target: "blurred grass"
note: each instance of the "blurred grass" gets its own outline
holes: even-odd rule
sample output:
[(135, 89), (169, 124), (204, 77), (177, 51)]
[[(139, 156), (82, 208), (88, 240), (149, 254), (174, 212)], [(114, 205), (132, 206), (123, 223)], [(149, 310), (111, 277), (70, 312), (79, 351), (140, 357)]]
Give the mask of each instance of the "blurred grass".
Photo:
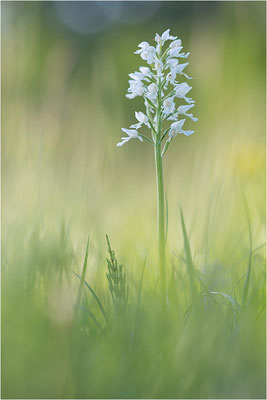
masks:
[[(249, 260), (249, 233), (246, 212), (246, 203), (251, 226), (252, 250), (265, 243), (265, 4), (260, 2), (165, 2), (151, 20), (135, 25), (118, 24), (95, 36), (78, 35), (59, 23), (52, 3), (2, 2), (2, 398), (9, 398), (143, 398), (265, 398), (265, 247), (253, 252), (248, 302), (244, 312), (234, 311), (218, 296), (205, 296), (198, 321), (190, 313), (191, 297), (183, 250), (183, 237), (179, 211), (182, 206), (194, 265), (203, 282), (198, 287), (200, 295), (208, 291), (227, 293), (240, 304)], [(127, 87), (127, 74), (139, 66), (139, 59), (133, 52), (141, 40), (151, 41), (155, 33), (168, 28), (182, 38), (185, 50), (191, 51), (189, 73), (194, 77), (192, 95), (197, 100), (195, 113), (199, 118), (195, 135), (189, 138), (179, 136), (164, 159), (165, 186), (168, 195), (169, 217), (167, 249), (168, 255), (169, 311), (164, 321), (158, 321), (156, 234), (156, 192), (152, 146), (133, 142), (121, 150), (114, 147), (120, 138), (120, 128), (129, 126), (133, 121), (135, 110), (141, 110), (141, 102), (130, 102), (124, 97)], [(108, 233), (119, 260), (123, 265), (129, 287), (129, 324), (132, 334), (126, 339), (119, 330), (108, 331), (96, 303), (85, 288), (81, 304), (95, 315), (105, 332), (103, 336), (88, 314), (80, 311), (78, 324), (73, 325), (73, 305), (78, 294), (79, 281), (70, 271), (81, 273), (88, 231), (91, 235), (86, 279), (96, 292), (113, 320), (115, 316), (106, 278), (106, 250), (105, 234)], [(147, 256), (141, 293), (139, 289), (144, 261)], [(140, 292), (140, 305), (135, 306)]]

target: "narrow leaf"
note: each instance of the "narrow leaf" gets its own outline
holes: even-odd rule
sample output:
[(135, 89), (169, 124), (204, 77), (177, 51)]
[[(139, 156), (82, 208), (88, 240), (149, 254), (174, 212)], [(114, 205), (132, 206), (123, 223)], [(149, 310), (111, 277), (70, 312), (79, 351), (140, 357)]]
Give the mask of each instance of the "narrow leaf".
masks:
[(193, 307), (199, 306), (198, 305), (198, 294), (196, 282), (196, 278), (192, 258), (190, 246), (187, 233), (183, 215), (182, 209), (180, 206), (180, 214), (182, 227), (184, 242), (184, 247), (186, 262), (187, 268), (190, 284), (191, 294)]
[(82, 306), (78, 307), (80, 308), (80, 310), (84, 312), (90, 316), (90, 317), (99, 329), (103, 332), (103, 329), (97, 320), (93, 313), (86, 308)]
[(170, 142), (171, 141), (166, 141), (163, 148), (161, 155), (162, 158), (163, 156), (166, 152), (169, 146)]
[(139, 137), (140, 135), (143, 139), (152, 144), (154, 144), (153, 141), (146, 136), (140, 133), (139, 132)]
[(156, 109), (156, 107), (153, 103), (149, 98), (145, 97), (145, 99), (148, 103), (153, 109)]
[[(88, 289), (91, 293), (95, 299), (104, 317), (108, 324), (109, 323), (110, 323), (106, 313), (103, 306), (102, 305), (98, 297), (92, 288), (88, 283), (88, 282), (84, 280), (84, 284)], [(80, 279), (81, 279), (81, 276), (76, 273), (77, 272), (72, 271), (74, 275)]]
[(247, 220), (248, 225), (249, 243), (249, 258), (248, 265), (245, 282), (244, 283), (242, 299), (242, 309), (243, 307), (243, 310), (247, 303), (247, 299), (249, 288), (250, 283), (250, 279), (252, 263), (252, 257), (253, 253), (252, 244), (252, 235), (250, 219), (249, 214), (248, 206), (245, 198), (245, 209)]
[(75, 311), (77, 314), (80, 305), (81, 299), (82, 294), (83, 286), (85, 279), (87, 265), (88, 255), (89, 244), (90, 234), (88, 236), (86, 249), (83, 266), (82, 273), (79, 286), (78, 293), (75, 305)]

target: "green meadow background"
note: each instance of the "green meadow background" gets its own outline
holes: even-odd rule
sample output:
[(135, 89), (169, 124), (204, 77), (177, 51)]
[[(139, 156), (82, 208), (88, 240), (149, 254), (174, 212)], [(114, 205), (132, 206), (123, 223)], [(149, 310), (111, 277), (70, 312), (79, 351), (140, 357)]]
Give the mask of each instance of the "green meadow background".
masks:
[[(1, 2), (2, 89), (2, 353), (1, 382), (2, 398), (265, 398), (265, 105), (265, 2), (259, 2), (11, 2)], [(195, 129), (195, 134), (189, 137), (178, 135), (164, 157), (164, 177), (168, 203), (167, 271), (169, 304), (165, 317), (159, 311), (156, 218), (156, 186), (153, 151), (151, 144), (133, 140), (121, 148), (115, 147), (124, 129), (135, 123), (134, 112), (143, 110), (140, 97), (130, 101), (125, 96), (128, 85), (128, 74), (144, 64), (134, 52), (141, 41), (152, 42), (156, 32), (161, 33), (168, 28), (182, 39), (185, 51), (191, 51), (187, 73), (193, 77), (191, 95), (196, 101), (194, 113), (200, 120), (196, 123), (186, 122), (186, 129)], [(126, 276), (129, 293), (125, 321), (114, 306), (106, 277), (108, 256), (106, 233)], [(194, 313), (179, 208), (183, 211), (196, 276), (200, 308)], [(90, 238), (86, 280), (98, 297), (111, 323), (107, 323), (92, 293), (84, 286), (80, 309), (76, 314), (74, 306), (80, 281), (71, 271), (81, 274), (89, 232)]]

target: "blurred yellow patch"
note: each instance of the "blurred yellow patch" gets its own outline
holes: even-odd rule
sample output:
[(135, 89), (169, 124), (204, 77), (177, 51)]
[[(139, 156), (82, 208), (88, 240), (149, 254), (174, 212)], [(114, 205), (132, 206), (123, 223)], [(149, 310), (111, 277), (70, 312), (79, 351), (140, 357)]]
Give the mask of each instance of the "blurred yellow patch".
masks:
[(244, 177), (248, 177), (259, 173), (264, 171), (265, 165), (265, 148), (260, 146), (254, 144), (247, 145), (240, 150), (236, 151), (234, 155), (234, 166), (238, 174)]

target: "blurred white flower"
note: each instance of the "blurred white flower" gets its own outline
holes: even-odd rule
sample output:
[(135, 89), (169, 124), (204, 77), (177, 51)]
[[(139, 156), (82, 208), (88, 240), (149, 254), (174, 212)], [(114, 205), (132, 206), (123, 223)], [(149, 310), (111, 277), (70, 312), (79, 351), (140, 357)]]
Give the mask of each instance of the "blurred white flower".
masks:
[(168, 67), (172, 70), (173, 68), (177, 66), (178, 62), (179, 62), (178, 59), (173, 58), (169, 58), (166, 63), (167, 64), (167, 68)]
[(156, 84), (154, 83), (150, 84), (147, 88), (146, 97), (151, 100), (153, 101), (151, 102), (155, 102), (156, 98), (157, 98), (158, 88)]
[(140, 54), (140, 55), (142, 59), (147, 61), (150, 65), (152, 63), (155, 58), (156, 54), (156, 50), (155, 47), (151, 46), (146, 42), (143, 42), (139, 44), (138, 47), (141, 47), (133, 54)]
[(182, 40), (178, 39), (176, 40), (175, 40), (170, 44), (169, 48), (171, 49), (176, 48), (181, 46), (181, 41)]
[(132, 128), (139, 129), (143, 124), (149, 126), (148, 122), (148, 118), (147, 115), (140, 111), (141, 112), (135, 112), (135, 116), (138, 121), (138, 123), (130, 126), (130, 128)]
[(129, 77), (136, 81), (140, 81), (141, 82), (144, 78), (145, 77), (143, 73), (138, 71), (137, 71), (133, 73), (131, 73), (130, 72)]
[(179, 55), (182, 49), (182, 46), (178, 47), (177, 47), (169, 49), (169, 52), (168, 53), (170, 57), (179, 57)]
[(182, 128), (185, 122), (185, 119), (181, 120), (180, 120), (171, 124), (171, 128), (169, 132), (169, 136), (168, 141), (172, 141), (170, 140), (175, 137), (178, 133), (181, 134), (181, 133), (187, 136), (189, 136), (195, 132), (191, 130), (183, 130)]
[(166, 41), (169, 40), (173, 40), (177, 39), (177, 37), (171, 36), (170, 36), (169, 32), (170, 34), (170, 29), (167, 29), (161, 36), (158, 34), (156, 34), (155, 39), (155, 41), (163, 46)]
[(176, 91), (176, 97), (181, 98), (182, 98), (188, 103), (194, 103), (194, 100), (190, 99), (192, 98), (187, 98), (186, 95), (192, 88), (192, 87), (188, 85), (188, 84), (184, 82), (185, 83), (177, 84), (175, 89)]
[(163, 111), (165, 114), (169, 114), (173, 112), (174, 112), (175, 108), (174, 98), (172, 96), (171, 98), (167, 98), (163, 103)]
[(140, 54), (142, 59), (147, 61), (149, 63), (147, 64), (152, 64), (155, 59), (156, 55), (156, 51), (154, 47), (152, 46), (151, 46), (146, 50), (148, 51), (145, 51)]
[(136, 138), (140, 140), (142, 143), (143, 139), (141, 136), (140, 137), (138, 131), (134, 129), (128, 129), (122, 128), (121, 130), (127, 134), (128, 135), (127, 137), (123, 137), (121, 138), (122, 140), (121, 142), (117, 143), (117, 146), (120, 147), (122, 146), (130, 140), (134, 138)]
[(141, 48), (137, 50), (133, 53), (135, 54), (139, 54), (143, 51), (146, 51), (149, 47), (150, 46), (149, 43), (144, 41), (145, 42), (142, 42), (137, 46)]
[(158, 90), (158, 88), (156, 84), (154, 83), (150, 84), (147, 88), (149, 93), (150, 92), (156, 94)]
[(142, 73), (144, 77), (147, 77), (151, 75), (151, 71), (149, 67), (140, 67), (139, 69), (141, 73)]
[(178, 74), (181, 74), (186, 67), (189, 63), (187, 62), (188, 63), (181, 64), (177, 64), (177, 65), (172, 67), (170, 72), (167, 76), (167, 80), (174, 85), (176, 83), (175, 81)]
[(189, 104), (191, 105), (183, 105), (178, 107), (178, 112), (176, 113), (181, 114), (182, 114), (190, 118), (195, 122), (198, 121), (198, 118), (194, 117), (193, 114), (188, 114), (187, 111), (193, 107), (194, 107), (194, 104)]
[(145, 88), (142, 82), (138, 80), (129, 80), (129, 82), (130, 86), (128, 90), (129, 94), (126, 94), (126, 97), (130, 99), (131, 99), (137, 96), (141, 96), (144, 94)]
[(163, 67), (163, 63), (160, 59), (156, 58), (154, 62), (154, 69), (156, 70), (157, 74), (157, 76), (161, 76), (163, 69), (164, 65)]

